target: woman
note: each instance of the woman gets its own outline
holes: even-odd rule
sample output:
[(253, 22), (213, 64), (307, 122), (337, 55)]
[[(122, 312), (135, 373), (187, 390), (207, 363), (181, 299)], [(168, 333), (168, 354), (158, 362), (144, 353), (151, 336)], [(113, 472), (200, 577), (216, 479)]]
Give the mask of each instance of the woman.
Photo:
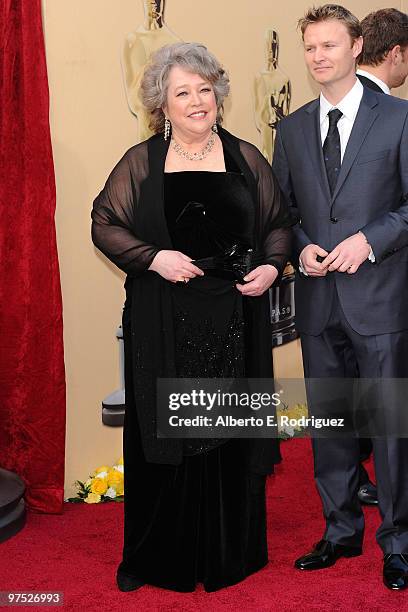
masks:
[[(290, 248), (290, 234), (288, 218), (270, 167), (256, 148), (221, 129), (223, 101), (229, 90), (229, 79), (214, 56), (202, 44), (178, 43), (161, 48), (146, 68), (141, 88), (141, 98), (151, 117), (151, 127), (156, 135), (129, 150), (115, 167), (94, 203), (92, 233), (94, 244), (127, 275), (124, 317), (126, 408), (124, 432), (125, 488), (125, 526), (123, 559), (117, 574), (118, 587), (123, 591), (134, 590), (145, 583), (179, 591), (193, 591), (200, 581), (208, 592), (236, 583), (266, 565), (265, 478), (279, 457), (275, 440), (169, 440), (155, 438), (155, 390), (157, 377), (270, 377), (272, 372), (268, 290), (284, 268)], [(233, 247), (244, 252), (253, 248), (258, 263), (242, 282), (234, 281), (221, 255)], [(207, 262), (205, 273), (198, 265), (203, 257)]]

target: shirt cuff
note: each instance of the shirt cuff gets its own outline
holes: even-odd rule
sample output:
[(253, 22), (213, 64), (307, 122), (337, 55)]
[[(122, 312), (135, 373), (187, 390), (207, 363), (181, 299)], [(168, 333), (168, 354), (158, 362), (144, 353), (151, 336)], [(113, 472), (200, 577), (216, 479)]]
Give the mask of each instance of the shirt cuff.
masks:
[(299, 267), (298, 265), (299, 270), (303, 275), (308, 276), (308, 274), (304, 269), (302, 264), (301, 261), (300, 256), (299, 259)]
[(367, 258), (371, 263), (375, 263), (376, 261), (376, 259), (372, 248), (367, 239), (367, 238), (364, 233), (360, 230), (359, 229), (359, 233), (361, 233), (365, 239), (365, 240), (369, 247), (370, 245), (370, 251)]

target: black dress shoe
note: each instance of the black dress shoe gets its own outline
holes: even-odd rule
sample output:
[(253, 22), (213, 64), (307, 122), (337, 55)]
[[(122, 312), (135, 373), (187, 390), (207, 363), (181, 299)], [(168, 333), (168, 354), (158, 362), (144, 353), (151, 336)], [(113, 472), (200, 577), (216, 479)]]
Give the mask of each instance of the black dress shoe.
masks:
[(337, 544), (323, 539), (316, 544), (311, 552), (301, 557), (295, 561), (295, 568), (303, 570), (312, 570), (323, 569), (334, 565), (339, 558), (344, 557), (353, 557), (361, 555), (362, 551), (361, 547), (354, 547)]
[(361, 485), (358, 491), (358, 497), (361, 504), (366, 505), (378, 505), (377, 488), (371, 481), (369, 481), (362, 485)]
[(402, 590), (408, 587), (408, 554), (384, 554), (383, 581), (386, 587), (392, 590)]
[(120, 591), (124, 592), (128, 592), (136, 590), (142, 587), (145, 583), (127, 574), (118, 571), (116, 577), (117, 585)]

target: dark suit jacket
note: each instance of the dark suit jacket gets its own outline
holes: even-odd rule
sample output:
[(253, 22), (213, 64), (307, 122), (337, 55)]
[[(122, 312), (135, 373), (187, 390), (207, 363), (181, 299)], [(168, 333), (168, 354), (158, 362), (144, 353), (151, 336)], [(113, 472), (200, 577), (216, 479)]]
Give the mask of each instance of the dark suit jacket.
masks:
[(301, 332), (318, 336), (323, 330), (329, 318), (335, 286), (343, 309), (352, 329), (363, 335), (389, 333), (408, 328), (408, 102), (394, 97), (376, 93), (366, 87), (344, 156), (335, 191), (331, 197), (323, 160), (319, 116), (319, 99), (312, 101), (282, 120), (278, 126), (273, 163), (274, 172), (298, 222), (294, 229), (296, 258), (307, 244), (314, 243), (330, 251), (340, 242), (360, 230), (364, 232), (374, 251), (376, 263), (365, 261), (355, 274), (333, 272), (322, 278), (310, 277), (297, 273), (295, 288), (296, 306), (296, 328)]
[(357, 74), (356, 75), (357, 77), (363, 85), (364, 86), (369, 88), (378, 93), (383, 93), (384, 95), (384, 92), (379, 85), (369, 78), (363, 75)]

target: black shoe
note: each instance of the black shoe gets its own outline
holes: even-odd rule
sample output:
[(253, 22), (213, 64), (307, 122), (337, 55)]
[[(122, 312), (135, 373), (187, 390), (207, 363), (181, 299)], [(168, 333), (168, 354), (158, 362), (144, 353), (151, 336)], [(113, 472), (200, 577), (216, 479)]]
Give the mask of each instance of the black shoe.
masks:
[(120, 591), (124, 592), (128, 592), (136, 590), (142, 587), (145, 583), (131, 576), (118, 571), (116, 577), (117, 585)]
[(362, 485), (361, 485), (358, 491), (358, 497), (361, 504), (366, 505), (378, 505), (377, 488), (371, 481), (369, 481)]
[(402, 590), (408, 587), (408, 554), (391, 554), (384, 554), (383, 581), (386, 587), (392, 590)]
[(344, 557), (353, 557), (361, 555), (362, 551), (361, 547), (355, 547), (337, 544), (323, 539), (315, 545), (313, 551), (301, 557), (295, 561), (295, 568), (303, 570), (312, 570), (323, 569), (334, 565), (339, 558)]

